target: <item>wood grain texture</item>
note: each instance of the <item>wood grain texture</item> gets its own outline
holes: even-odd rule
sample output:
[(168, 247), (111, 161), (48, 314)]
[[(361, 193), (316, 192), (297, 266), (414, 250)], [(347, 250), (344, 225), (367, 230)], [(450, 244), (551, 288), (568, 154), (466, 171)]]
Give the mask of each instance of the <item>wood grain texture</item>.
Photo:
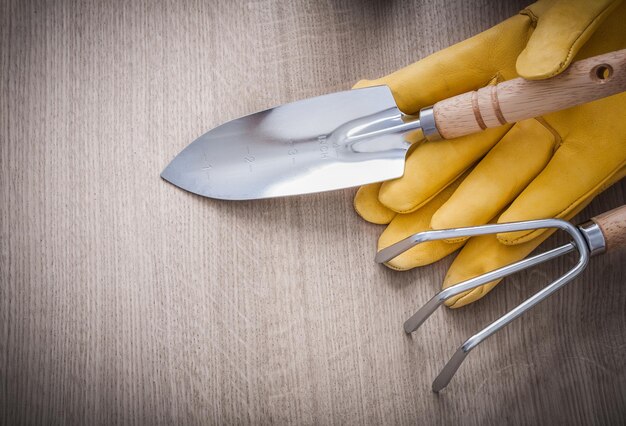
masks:
[(600, 228), (604, 237), (607, 251), (612, 252), (610, 251), (626, 250), (626, 205), (625, 205), (593, 217), (592, 219)]
[[(533, 81), (517, 78), (502, 82), (494, 86), (488, 86), (438, 102), (432, 107), (437, 128), (442, 137), (449, 139), (474, 133), (486, 129), (545, 115), (626, 91), (626, 49), (575, 61), (560, 75), (545, 80)], [(599, 74), (604, 69), (608, 75)]]
[[(172, 157), (202, 132), (227, 120), (284, 102), (347, 88), (360, 78), (380, 76), (495, 24), (524, 6), (524, 2), (476, 2), (242, 1), (1, 1), (0, 5), (0, 424), (491, 424), (624, 424), (626, 420), (626, 297), (624, 258), (609, 254), (594, 260), (581, 278), (474, 350), (448, 388), (438, 396), (430, 392), (431, 381), (461, 341), (541, 288), (570, 264), (566, 259), (512, 277), (479, 302), (459, 311), (441, 310), (413, 336), (403, 334), (402, 322), (437, 291), (450, 260), (406, 273), (393, 272), (372, 262), (380, 227), (362, 222), (351, 209), (354, 190), (256, 202), (223, 202), (196, 197), (160, 180), (159, 173)], [(623, 182), (604, 192), (579, 218), (588, 217), (625, 202)], [(564, 242), (556, 237), (547, 246)]]

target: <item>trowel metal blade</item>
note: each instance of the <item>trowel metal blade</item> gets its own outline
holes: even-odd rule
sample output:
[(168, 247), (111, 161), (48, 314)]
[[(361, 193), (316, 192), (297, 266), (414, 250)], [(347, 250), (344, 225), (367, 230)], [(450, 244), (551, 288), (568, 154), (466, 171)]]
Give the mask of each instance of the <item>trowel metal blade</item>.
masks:
[(405, 140), (401, 131), (388, 131), (402, 128), (407, 119), (397, 108), (390, 90), (386, 85), (368, 88), (339, 92), (286, 104), (228, 122), (204, 134), (184, 149), (162, 172), (161, 177), (182, 189), (207, 197), (231, 200), (257, 199), (319, 192), (351, 187), (401, 177), (404, 171), (405, 155), (409, 145)]

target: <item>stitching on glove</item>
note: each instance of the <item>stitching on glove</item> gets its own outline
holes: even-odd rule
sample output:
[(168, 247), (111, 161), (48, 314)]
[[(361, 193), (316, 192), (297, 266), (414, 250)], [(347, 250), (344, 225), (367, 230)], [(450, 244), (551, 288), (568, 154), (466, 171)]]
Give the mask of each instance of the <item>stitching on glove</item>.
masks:
[(531, 9), (527, 8), (519, 12), (520, 15), (524, 15), (529, 17), (531, 21), (531, 25), (534, 29), (536, 26), (538, 21), (538, 17), (533, 13)]
[[(472, 303), (485, 296), (493, 287), (491, 287), (488, 291), (485, 286), (491, 285), (488, 283), (481, 286), (471, 290), (469, 290), (457, 296), (457, 297), (451, 305), (448, 305), (449, 308), (456, 309), (464, 306), (470, 303)], [(500, 282), (502, 279), (497, 280), (496, 284)]]
[(457, 309), (466, 305), (467, 304), (462, 301), (467, 298), (472, 299), (467, 303), (471, 303), (483, 297), (482, 286), (477, 288), (467, 291), (458, 295), (452, 304), (447, 306), (452, 309)]
[[(467, 241), (470, 237), (460, 237), (456, 238), (451, 238), (443, 240), (441, 240), (449, 244), (454, 244), (463, 242)], [(433, 230), (432, 228), (431, 226), (431, 230)]]
[(562, 138), (558, 132), (542, 117), (533, 118), (542, 125), (553, 135), (555, 139), (555, 143), (553, 149), (553, 153), (556, 152), (563, 142)]
[(396, 271), (406, 271), (411, 269), (413, 268), (402, 268), (396, 267), (387, 262), (383, 264), (389, 268)]

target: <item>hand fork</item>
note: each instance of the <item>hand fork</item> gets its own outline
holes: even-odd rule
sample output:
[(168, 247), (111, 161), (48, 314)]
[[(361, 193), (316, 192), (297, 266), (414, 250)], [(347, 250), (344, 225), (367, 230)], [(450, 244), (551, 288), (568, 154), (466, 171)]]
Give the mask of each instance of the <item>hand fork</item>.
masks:
[(626, 205), (625, 205), (595, 217), (581, 226), (575, 226), (566, 221), (558, 219), (547, 219), (516, 222), (420, 232), (410, 236), (378, 252), (374, 260), (379, 263), (384, 263), (422, 242), (509, 232), (550, 228), (556, 228), (565, 231), (572, 237), (572, 241), (564, 245), (464, 281), (440, 291), (403, 324), (407, 334), (413, 332), (442, 304), (448, 299), (464, 292), (576, 250), (579, 255), (578, 261), (573, 268), (512, 310), (464, 342), (458, 349), (441, 371), (432, 384), (433, 391), (437, 392), (446, 387), (470, 351), (496, 332), (570, 282), (584, 270), (591, 256), (626, 248)]

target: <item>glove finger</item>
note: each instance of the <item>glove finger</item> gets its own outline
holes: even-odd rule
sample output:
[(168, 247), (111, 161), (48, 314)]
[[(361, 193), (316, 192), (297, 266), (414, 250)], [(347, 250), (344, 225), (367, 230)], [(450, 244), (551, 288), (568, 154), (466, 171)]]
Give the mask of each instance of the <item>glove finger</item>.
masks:
[[(432, 216), (450, 196), (465, 176), (464, 174), (454, 183), (442, 191), (429, 202), (417, 211), (407, 214), (397, 214), (381, 235), (378, 242), (378, 251), (414, 234), (430, 229), (430, 223)], [(432, 263), (446, 256), (461, 247), (463, 243), (450, 244), (443, 241), (433, 241), (419, 244), (386, 263), (388, 267), (398, 270), (406, 270)]]
[[(626, 164), (626, 127), (622, 118), (626, 112), (626, 92), (574, 108), (545, 116), (546, 123), (554, 129), (555, 134), (565, 135), (556, 152), (546, 167), (526, 188), (504, 213), (499, 218), (499, 222), (505, 222), (553, 217), (565, 217), (584, 200), (595, 195), (623, 176)], [(526, 241), (537, 236), (544, 231), (539, 230), (532, 232), (524, 232), (510, 233), (498, 236), (504, 244), (514, 244)]]
[(431, 224), (432, 229), (441, 229), (480, 225), (487, 223), (495, 217), (519, 195), (522, 191), (544, 168), (552, 156), (557, 139), (555, 134), (540, 121), (533, 119), (517, 123), (479, 163), (462, 183), (454, 193), (433, 216)]
[(381, 183), (375, 183), (373, 184), (365, 185), (360, 187), (355, 195), (353, 203), (355, 211), (365, 220), (371, 223), (378, 224), (388, 224), (395, 217), (396, 213), (386, 207), (378, 200), (378, 196), (381, 185)]
[(405, 166), (405, 174), (400, 178), (384, 182), (380, 189), (379, 198), (382, 204), (390, 209), (400, 213), (409, 213), (421, 208), (484, 155), (498, 142), (511, 126), (510, 125), (486, 130), (480, 133), (450, 140), (427, 142), (418, 145), (408, 154)]
[(596, 30), (621, 2), (621, 0), (597, 0), (593, 1), (583, 0), (573, 1), (558, 1), (545, 11), (546, 2), (539, 2), (522, 11), (536, 22), (536, 28), (532, 34), (525, 48), (518, 57), (516, 66), (518, 74), (527, 79), (543, 79), (551, 77), (560, 73), (567, 68), (583, 45), (588, 41)]
[[(447, 273), (442, 286), (444, 289), (461, 282), (518, 261), (526, 257), (537, 247), (556, 231), (552, 229), (544, 232), (538, 237), (526, 242), (515, 245), (508, 245), (502, 244), (496, 235), (486, 235), (472, 238), (468, 241), (452, 263)], [(456, 308), (461, 307), (480, 299), (495, 287), (502, 279), (491, 282), (448, 299), (445, 303), (447, 307)], [(593, 200), (593, 196), (584, 200), (564, 218), (569, 220), (581, 211)]]
[[(577, 211), (585, 199), (591, 199), (611, 186), (626, 176), (626, 164), (607, 176), (589, 190), (580, 195), (569, 204), (567, 200), (577, 196), (569, 193), (568, 188), (563, 186), (563, 182), (568, 182), (558, 174), (554, 172), (554, 167), (545, 170), (498, 219), (499, 223), (552, 217), (559, 218), (573, 217), (572, 212)], [(497, 234), (497, 238), (500, 242), (507, 245), (513, 245), (527, 242), (543, 234), (546, 230), (536, 230), (532, 231), (523, 231)], [(561, 180), (561, 184), (554, 182), (552, 187), (547, 188), (544, 180), (551, 177)]]

